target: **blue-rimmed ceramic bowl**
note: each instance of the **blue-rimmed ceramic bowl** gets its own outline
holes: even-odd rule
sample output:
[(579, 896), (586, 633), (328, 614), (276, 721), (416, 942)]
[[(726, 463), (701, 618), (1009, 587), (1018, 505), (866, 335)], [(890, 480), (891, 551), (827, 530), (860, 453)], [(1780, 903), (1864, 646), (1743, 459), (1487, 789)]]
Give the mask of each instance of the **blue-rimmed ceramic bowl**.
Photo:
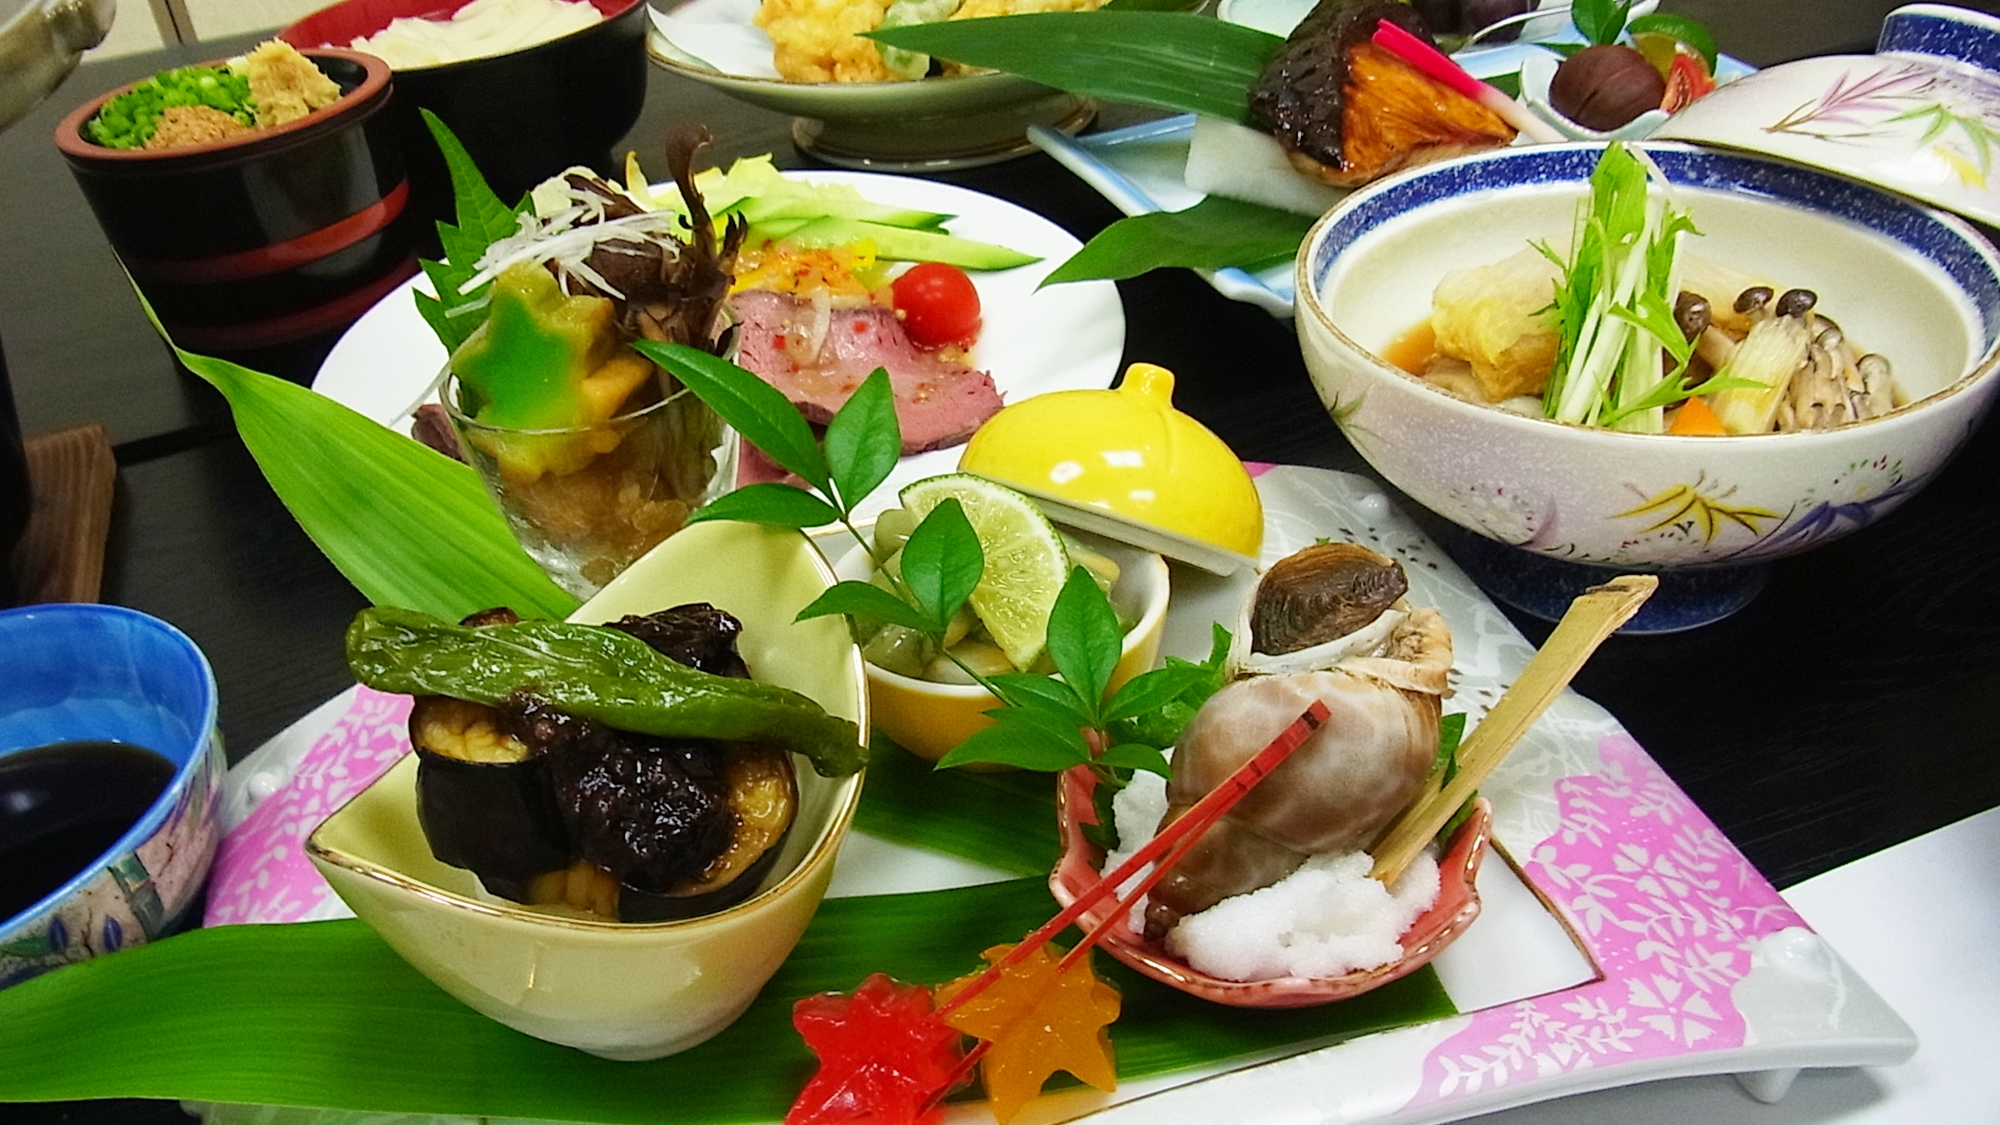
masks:
[(1498, 261), (1541, 239), (1564, 245), (1601, 146), (1576, 144), (1511, 149), (1416, 170), (1355, 192), (1319, 221), (1297, 256), (1298, 329), (1306, 365), (1335, 420), (1370, 465), (1417, 502), (1506, 550), (1477, 550), (1461, 558), (1491, 593), (1531, 612), (1553, 616), (1606, 569), (1664, 572), (1667, 579), (1639, 629), (1687, 628), (1739, 608), (1761, 583), (1761, 565), (1873, 524), (1920, 489), (1973, 430), (1991, 404), (2000, 354), (2000, 256), (1967, 223), (1943, 212), (1827, 173), (1757, 157), (1671, 145), (1646, 145), (1703, 233), (1688, 249), (1786, 288), (1809, 287), (1852, 342), (1889, 357), (1909, 402), (1884, 417), (1821, 432), (1715, 437), (1641, 435), (1567, 426), (1460, 398), (1379, 358), (1384, 349), (1430, 314), (1432, 291), (1446, 271)]
[[(225, 764), (217, 724), (217, 694), (211, 668), (193, 641), (167, 623), (127, 608), (80, 604), (35, 606), (0, 612), (0, 847), (8, 864), (0, 879), (11, 900), (29, 896), (28, 904), (0, 922), (0, 988), (64, 965), (158, 938), (176, 929), (198, 897), (217, 843), (216, 801)], [(31, 885), (23, 856), (51, 854), (79, 819), (43, 771), (24, 768), (45, 746), (75, 742), (122, 743), (145, 748), (166, 759), (164, 789), (106, 849), (64, 877), (59, 871)], [(108, 787), (101, 773), (92, 788)], [(37, 898), (32, 887), (49, 885)]]

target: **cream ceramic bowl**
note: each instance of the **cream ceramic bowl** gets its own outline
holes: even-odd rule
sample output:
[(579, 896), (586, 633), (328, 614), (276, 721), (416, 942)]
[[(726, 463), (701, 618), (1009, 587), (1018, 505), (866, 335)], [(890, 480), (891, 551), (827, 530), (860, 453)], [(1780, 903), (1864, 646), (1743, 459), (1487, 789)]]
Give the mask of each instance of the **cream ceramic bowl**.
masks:
[(1967, 223), (1898, 197), (1818, 171), (1758, 158), (1671, 145), (1648, 146), (1703, 234), (1689, 247), (1708, 258), (1820, 294), (1818, 308), (1840, 323), (1851, 340), (1889, 357), (1910, 403), (1882, 418), (1825, 432), (1721, 437), (1637, 435), (1568, 426), (1503, 411), (1455, 396), (1378, 358), (1384, 348), (1429, 314), (1431, 291), (1445, 271), (1500, 260), (1538, 239), (1565, 240), (1600, 148), (1574, 144), (1513, 149), (1416, 170), (1352, 194), (1314, 226), (1297, 260), (1298, 330), (1306, 366), (1334, 420), (1369, 464), (1415, 501), (1481, 536), (1550, 559), (1638, 570), (1727, 567), (1769, 561), (1837, 538), (1879, 520), (1923, 486), (1976, 426), (1992, 402), (2000, 343), (2000, 257)]
[(1001, 72), (902, 82), (796, 83), (780, 78), (771, 61), (772, 41), (750, 22), (761, 0), (678, 0), (656, 10), (648, 50), (655, 64), (762, 108), (793, 115), (792, 138), (802, 150), (836, 165), (878, 171), (932, 171), (988, 164), (1037, 151), (1025, 137), (1028, 127), (1040, 125), (1074, 134), (1094, 118), (1094, 102)]
[[(777, 863), (758, 893), (726, 911), (677, 922), (628, 924), (554, 917), (488, 896), (471, 873), (435, 861), (416, 820), (413, 754), (324, 822), (307, 841), (311, 859), (344, 901), (404, 958), (439, 986), (484, 1015), (532, 1036), (618, 1060), (650, 1059), (684, 1050), (715, 1035), (740, 1015), (794, 947), (825, 894), (837, 851), (859, 799), (861, 776), (826, 780), (799, 761), (800, 810)], [(803, 536), (746, 524), (718, 521), (691, 525), (639, 560), (573, 616), (576, 621), (597, 622), (707, 600), (742, 620), (739, 650), (758, 678), (800, 691), (866, 730), (868, 717), (859, 656), (839, 618), (792, 619), (834, 580), (825, 561)]]
[[(970, 685), (941, 684), (904, 676), (864, 662), (872, 721), (898, 745), (927, 760), (937, 761), (973, 734), (994, 722), (984, 713), (1001, 705), (986, 689)], [(1128, 631), (1110, 681), (1113, 688), (1153, 667), (1158, 657), (1170, 596), (1170, 574), (1162, 556), (1088, 534), (1070, 532), (1120, 564), (1121, 575), (1110, 594), (1122, 617), (1136, 617), (1135, 625)], [(836, 567), (843, 578), (864, 578), (869, 570), (867, 557), (858, 546), (840, 559)]]

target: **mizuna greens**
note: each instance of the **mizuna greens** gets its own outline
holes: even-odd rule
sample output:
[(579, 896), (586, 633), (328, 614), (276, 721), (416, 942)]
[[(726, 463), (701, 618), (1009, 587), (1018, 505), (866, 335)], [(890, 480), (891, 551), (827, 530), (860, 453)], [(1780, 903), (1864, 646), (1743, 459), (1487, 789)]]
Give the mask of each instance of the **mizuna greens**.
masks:
[(1615, 142), (1601, 156), (1590, 179), (1590, 195), (1579, 207), (1567, 258), (1543, 242), (1536, 247), (1562, 269), (1555, 287), (1554, 311), (1561, 327), (1557, 360), (1543, 396), (1546, 416), (1568, 424), (1600, 426), (1633, 432), (1659, 433), (1665, 430), (1664, 408), (1687, 397), (1741, 384), (1721, 376), (1689, 389), (1681, 381), (1694, 349), (1674, 319), (1674, 304), (1678, 290), (1677, 257), (1682, 234), (1700, 235), (1687, 211), (1671, 204), (1663, 171), (1643, 154)]

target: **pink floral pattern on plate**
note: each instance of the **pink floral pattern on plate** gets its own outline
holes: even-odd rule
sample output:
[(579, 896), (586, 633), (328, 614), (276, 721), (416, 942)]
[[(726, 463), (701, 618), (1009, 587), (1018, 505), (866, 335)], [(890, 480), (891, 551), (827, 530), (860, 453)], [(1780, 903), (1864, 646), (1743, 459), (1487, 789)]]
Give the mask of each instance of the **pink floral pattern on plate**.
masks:
[(1434, 1049), (1426, 1060), (1423, 1085), (1406, 1109), (1439, 1103), (1517, 1081), (1531, 1081), (1597, 1066), (1742, 1046), (1747, 1026), (1729, 991), (1750, 969), (1754, 941), (1802, 922), (1746, 859), (1630, 737), (1620, 733), (1600, 740), (1601, 774), (1566, 777), (1555, 784), (1560, 826), (1526, 859), (1525, 872), (1584, 940), (1603, 977), (1579, 987), (1474, 1013), (1468, 1026)]
[(302, 921), (317, 917), (334, 894), (305, 855), (304, 840), (330, 814), (380, 776), (409, 750), (407, 727), (411, 698), (361, 688), (344, 714), (308, 751), (286, 785), (266, 799), (221, 842), (214, 862), (204, 922), (207, 926), (241, 923)]

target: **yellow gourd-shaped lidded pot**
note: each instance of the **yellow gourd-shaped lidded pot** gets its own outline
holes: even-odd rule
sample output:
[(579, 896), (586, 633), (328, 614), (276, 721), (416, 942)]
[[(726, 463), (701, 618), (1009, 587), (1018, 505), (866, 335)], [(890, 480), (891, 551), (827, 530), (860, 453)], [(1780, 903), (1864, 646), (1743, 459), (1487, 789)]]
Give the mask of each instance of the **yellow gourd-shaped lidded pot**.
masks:
[(1051, 517), (1222, 573), (1254, 564), (1262, 543), (1264, 523), (1258, 491), (1240, 459), (1210, 430), (1172, 406), (1173, 373), (1155, 365), (1139, 363), (1130, 366), (1115, 389), (1062, 391), (1039, 395), (1005, 407), (977, 431), (962, 454), (960, 468), (1016, 487), (1044, 502)]

